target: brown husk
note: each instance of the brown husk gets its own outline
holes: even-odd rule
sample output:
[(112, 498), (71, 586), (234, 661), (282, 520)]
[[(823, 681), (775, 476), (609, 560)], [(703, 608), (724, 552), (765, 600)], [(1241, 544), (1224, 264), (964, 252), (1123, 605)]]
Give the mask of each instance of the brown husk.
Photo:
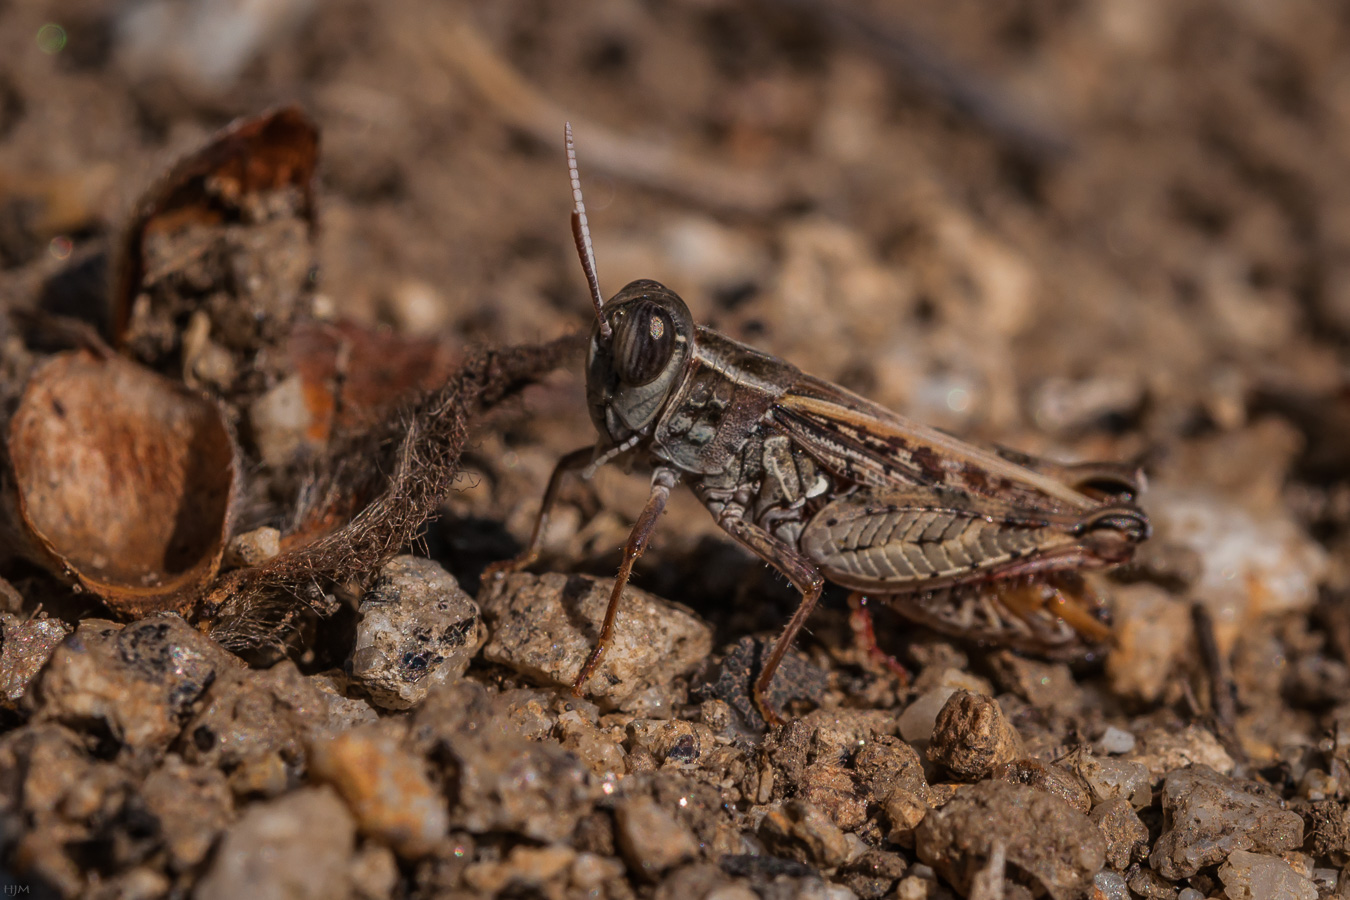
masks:
[(218, 406), (194, 391), (119, 357), (80, 349), (55, 356), (34, 372), (9, 425), (8, 446), (15, 476), (20, 520), (42, 559), (100, 597), (116, 613), (133, 618), (164, 610), (188, 611), (217, 570), (228, 534), (237, 470), (233, 439)]

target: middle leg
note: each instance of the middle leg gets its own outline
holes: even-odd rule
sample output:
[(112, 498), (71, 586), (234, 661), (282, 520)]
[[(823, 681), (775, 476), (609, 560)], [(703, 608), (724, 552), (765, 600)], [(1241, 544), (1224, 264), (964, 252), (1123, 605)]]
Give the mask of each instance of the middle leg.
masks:
[(795, 549), (744, 517), (743, 512), (729, 506), (717, 519), (718, 523), (729, 535), (786, 576), (801, 594), (801, 603), (772, 647), (753, 688), (754, 701), (767, 722), (772, 725), (782, 724), (782, 718), (767, 700), (767, 689), (781, 661), (818, 601), (824, 586), (824, 577), (811, 561)]

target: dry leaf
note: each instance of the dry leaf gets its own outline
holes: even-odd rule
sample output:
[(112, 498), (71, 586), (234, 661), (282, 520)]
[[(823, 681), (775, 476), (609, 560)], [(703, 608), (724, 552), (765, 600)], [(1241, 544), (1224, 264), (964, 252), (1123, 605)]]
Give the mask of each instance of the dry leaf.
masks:
[(257, 374), (259, 353), (279, 345), (297, 316), (306, 311), (314, 273), (313, 241), (315, 226), (314, 173), (318, 162), (318, 128), (296, 107), (286, 107), (231, 124), (178, 164), (143, 197), (124, 234), (111, 301), (110, 330), (113, 345), (160, 369), (177, 364), (187, 382), (208, 384), (223, 392), (255, 389), (269, 380)]
[(315, 447), (323, 447), (334, 430), (351, 431), (372, 426), (388, 412), (417, 393), (433, 389), (445, 383), (453, 371), (458, 356), (445, 341), (403, 336), (387, 330), (374, 330), (352, 322), (329, 323), (306, 321), (298, 323), (288, 342), (289, 360), (301, 378), (311, 425), (306, 439)]
[(162, 610), (188, 611), (217, 570), (227, 536), (237, 467), (232, 437), (216, 404), (190, 389), (122, 358), (82, 349), (57, 355), (34, 371), (9, 426), (9, 450), (18, 492), (18, 508), (22, 524), (48, 562), (98, 596), (114, 611), (133, 618)]

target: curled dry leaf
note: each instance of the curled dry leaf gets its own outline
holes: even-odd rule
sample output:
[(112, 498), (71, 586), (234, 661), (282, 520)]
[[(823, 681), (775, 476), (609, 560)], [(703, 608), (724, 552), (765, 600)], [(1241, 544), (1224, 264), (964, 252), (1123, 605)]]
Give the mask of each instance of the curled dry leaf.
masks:
[(217, 570), (227, 536), (237, 468), (232, 437), (215, 402), (123, 358), (82, 350), (56, 355), (33, 373), (10, 423), (8, 445), (16, 483), (21, 525), (46, 560), (101, 598), (116, 613), (134, 617), (162, 610), (188, 611)]
[(142, 198), (125, 232), (118, 260), (110, 314), (111, 342), (144, 362), (161, 368), (178, 364), (186, 381), (210, 385), (224, 392), (253, 391), (268, 378), (253, 376), (270, 362), (253, 357), (278, 345), (307, 305), (312, 284), (315, 207), (313, 180), (318, 158), (319, 130), (297, 107), (285, 107), (227, 125), (202, 148), (181, 160)]

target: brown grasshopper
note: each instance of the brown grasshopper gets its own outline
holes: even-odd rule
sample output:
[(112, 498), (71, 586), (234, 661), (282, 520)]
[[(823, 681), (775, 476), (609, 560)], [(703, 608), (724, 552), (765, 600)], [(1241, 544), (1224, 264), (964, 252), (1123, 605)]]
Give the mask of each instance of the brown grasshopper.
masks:
[(550, 478), (529, 544), (520, 557), (492, 567), (498, 572), (522, 568), (536, 559), (547, 519), (565, 473), (584, 468), (584, 478), (615, 458), (645, 462), (652, 470), (651, 495), (630, 534), (597, 643), (572, 686), (579, 695), (611, 642), (622, 592), (676, 483), (685, 480), (728, 535), (786, 576), (801, 594), (800, 604), (770, 652), (754, 685), (754, 700), (769, 722), (781, 721), (765, 698), (775, 670), (815, 606), (827, 579), (854, 591), (855, 610), (867, 596), (883, 600), (905, 615), (946, 632), (1052, 653), (1100, 642), (1109, 632), (1075, 572), (1124, 564), (1149, 533), (1149, 521), (1133, 501), (1141, 485), (1136, 469), (1105, 463), (1059, 465), (1000, 448), (977, 446), (913, 421), (694, 322), (682, 298), (654, 280), (633, 281), (606, 302), (600, 293), (570, 124), (565, 132), (574, 207), (570, 223), (596, 312), (587, 365), (587, 400), (600, 442), (562, 457)]

